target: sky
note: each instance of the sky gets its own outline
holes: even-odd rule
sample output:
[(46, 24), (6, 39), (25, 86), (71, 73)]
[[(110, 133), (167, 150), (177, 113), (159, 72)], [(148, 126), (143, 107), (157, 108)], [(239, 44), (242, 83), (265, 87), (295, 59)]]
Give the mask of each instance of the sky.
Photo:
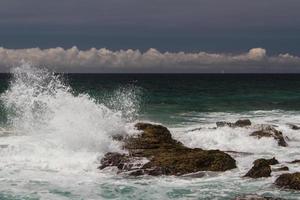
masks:
[[(82, 72), (223, 72), (300, 72), (299, 60), (300, 50), (300, 0), (294, 0), (150, 0), (28, 0), (0, 0), (0, 59), (0, 71), (5, 71), (22, 60), (28, 61), (36, 65), (44, 65), (61, 71)], [(246, 61), (235, 58), (252, 55)], [(253, 57), (251, 50), (259, 52), (258, 57)], [(57, 56), (53, 61), (47, 60), (47, 56)], [(222, 57), (219, 61), (216, 57)], [(118, 61), (114, 60), (116, 56)]]

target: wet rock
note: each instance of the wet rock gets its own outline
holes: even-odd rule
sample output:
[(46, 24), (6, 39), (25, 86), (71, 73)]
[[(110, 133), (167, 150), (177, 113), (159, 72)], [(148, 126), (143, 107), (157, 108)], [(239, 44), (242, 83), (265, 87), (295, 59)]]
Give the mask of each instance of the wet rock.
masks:
[(116, 167), (120, 170), (124, 171), (128, 171), (137, 170), (141, 168), (144, 164), (148, 162), (148, 160), (144, 158), (140, 157), (139, 158), (135, 158), (126, 154), (122, 154), (114, 152), (110, 152), (110, 153), (105, 154), (104, 158), (101, 161), (101, 165), (99, 168), (99, 169), (103, 169), (107, 167), (112, 167), (112, 166)]
[(219, 127), (226, 127), (224, 126), (234, 127), (234, 123), (232, 123), (224, 121), (219, 121), (221, 122), (216, 122), (216, 126)]
[(274, 157), (271, 159), (259, 159), (255, 160), (253, 164), (256, 165), (274, 165), (279, 164), (278, 160)]
[(235, 200), (284, 200), (284, 199), (272, 197), (263, 196), (255, 195), (246, 195), (244, 196), (235, 198)]
[(127, 175), (132, 176), (141, 176), (145, 174), (144, 170), (140, 169), (132, 171)]
[(300, 127), (296, 125), (292, 124), (286, 124), (293, 130), (300, 130)]
[(278, 141), (278, 145), (281, 146), (286, 147), (287, 145), (287, 144), (283, 136), (282, 132), (281, 132), (277, 130), (271, 126), (265, 126), (267, 127), (262, 127), (261, 129), (250, 134), (250, 136), (253, 136), (258, 138), (259, 139), (263, 137), (271, 137)]
[(289, 168), (286, 166), (282, 166), (284, 167), (276, 168), (275, 168), (271, 170), (276, 172), (277, 171), (289, 171)]
[(295, 160), (287, 163), (293, 164), (300, 163), (300, 160), (296, 159), (298, 160)]
[(290, 189), (300, 190), (300, 172), (295, 173), (291, 174), (289, 173), (283, 174), (278, 177), (275, 182), (275, 186), (276, 185), (283, 188)]
[(246, 177), (257, 178), (266, 177), (270, 177), (271, 175), (271, 169), (270, 165), (274, 165), (280, 163), (274, 158), (270, 159), (258, 159), (253, 162), (254, 165), (253, 166), (247, 173), (245, 176)]
[(137, 175), (146, 174), (155, 176), (164, 175), (180, 175), (198, 172), (199, 171), (224, 171), (232, 169), (236, 167), (236, 162), (230, 155), (218, 150), (204, 150), (197, 148), (193, 149), (186, 147), (178, 141), (173, 139), (168, 129), (160, 125), (156, 125), (145, 123), (139, 123), (134, 126), (142, 132), (137, 136), (124, 139), (124, 147), (128, 152), (128, 154), (117, 154), (117, 155), (109, 153), (102, 159), (100, 169), (103, 169), (109, 166), (117, 166), (120, 171), (130, 171), (133, 169), (130, 164), (135, 160), (143, 158), (149, 162), (146, 162), (140, 167), (141, 171), (134, 172), (134, 175), (139, 174)]
[(235, 126), (240, 127), (251, 126), (251, 121), (248, 119), (241, 119), (235, 122)]
[(113, 152), (114, 153), (110, 152), (112, 153), (107, 153), (101, 161), (101, 167), (100, 165), (99, 169), (103, 169), (110, 166), (115, 166), (119, 168), (120, 169), (122, 169), (124, 164), (128, 162), (129, 158), (127, 155)]
[(233, 128), (238, 127), (242, 127), (251, 126), (251, 121), (248, 119), (242, 119), (238, 120), (234, 123), (224, 121), (216, 122), (217, 127), (221, 127), (228, 126)]
[(254, 153), (246, 152), (232, 151), (226, 151), (224, 152), (231, 154), (229, 155), (238, 156), (245, 156), (254, 155)]

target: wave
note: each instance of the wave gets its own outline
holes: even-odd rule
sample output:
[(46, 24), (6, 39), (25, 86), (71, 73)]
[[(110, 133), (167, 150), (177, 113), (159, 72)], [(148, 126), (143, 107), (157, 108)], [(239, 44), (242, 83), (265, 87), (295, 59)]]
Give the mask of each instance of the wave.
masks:
[(118, 146), (116, 142), (112, 141), (111, 137), (116, 134), (120, 134), (127, 132), (128, 124), (133, 119), (136, 112), (136, 107), (134, 91), (125, 91), (119, 90), (112, 96), (107, 104), (115, 109), (109, 109), (104, 103), (99, 103), (87, 94), (81, 94), (75, 95), (71, 87), (66, 84), (60, 76), (50, 72), (45, 69), (35, 68), (24, 62), (20, 67), (17, 67), (12, 70), (12, 79), (9, 87), (7, 91), (1, 95), (1, 99), (5, 107), (8, 111), (8, 121), (10, 128), (19, 134), (23, 135), (40, 136), (45, 138), (49, 137), (49, 141), (52, 145), (73, 150), (83, 150), (95, 152), (104, 152), (116, 150)]

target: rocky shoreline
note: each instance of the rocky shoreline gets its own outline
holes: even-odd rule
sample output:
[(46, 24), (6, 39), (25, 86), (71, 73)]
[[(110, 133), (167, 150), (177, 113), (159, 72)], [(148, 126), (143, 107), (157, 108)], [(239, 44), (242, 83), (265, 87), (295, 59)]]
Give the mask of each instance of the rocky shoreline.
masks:
[[(135, 128), (141, 132), (135, 136), (117, 136), (113, 138), (122, 142), (124, 150), (128, 153), (108, 152), (101, 161), (100, 170), (104, 169), (108, 167), (116, 167), (119, 173), (123, 173), (130, 176), (135, 176), (148, 175), (152, 176), (169, 175), (179, 176), (204, 171), (215, 171), (222, 172), (233, 169), (237, 167), (236, 162), (233, 157), (229, 153), (218, 150), (205, 150), (198, 148), (189, 148), (185, 146), (180, 142), (172, 138), (170, 131), (165, 126), (146, 123), (136, 123)], [(270, 177), (272, 171), (288, 171), (289, 167), (283, 166), (271, 169), (271, 165), (275, 166), (280, 163), (276, 158), (266, 159), (258, 159), (253, 162), (253, 166), (243, 177), (254, 178)], [(259, 139), (265, 137), (270, 137), (277, 141), (278, 145), (282, 147), (288, 146), (286, 137), (272, 125), (258, 125), (257, 130), (248, 135)], [(300, 173), (294, 173), (290, 174), (284, 173), (279, 176), (273, 184), (280, 188), (300, 190)], [(234, 123), (228, 122), (216, 122), (216, 128), (227, 126), (231, 128), (246, 128), (253, 125), (249, 119), (239, 120)], [(276, 199), (274, 198), (262, 197), (258, 196), (249, 198), (247, 197), (237, 197), (237, 199)], [(296, 125), (289, 125), (291, 129), (298, 130)], [(290, 163), (299, 163), (298, 159)]]

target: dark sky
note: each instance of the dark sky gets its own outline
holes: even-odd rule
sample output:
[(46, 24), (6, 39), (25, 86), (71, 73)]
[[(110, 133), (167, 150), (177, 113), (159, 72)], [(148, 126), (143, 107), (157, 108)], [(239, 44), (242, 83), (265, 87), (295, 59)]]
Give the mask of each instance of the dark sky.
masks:
[(0, 0), (0, 46), (7, 48), (29, 48), (34, 47), (47, 48), (59, 46), (65, 48), (76, 46), (81, 49), (87, 49), (93, 47), (100, 48), (104, 47), (114, 50), (132, 48), (144, 51), (152, 47), (162, 51), (186, 51), (229, 52), (234, 53), (245, 52), (254, 47), (266, 48), (269, 54), (288, 53), (300, 55), (300, 0), (294, 0), (46, 0)]

